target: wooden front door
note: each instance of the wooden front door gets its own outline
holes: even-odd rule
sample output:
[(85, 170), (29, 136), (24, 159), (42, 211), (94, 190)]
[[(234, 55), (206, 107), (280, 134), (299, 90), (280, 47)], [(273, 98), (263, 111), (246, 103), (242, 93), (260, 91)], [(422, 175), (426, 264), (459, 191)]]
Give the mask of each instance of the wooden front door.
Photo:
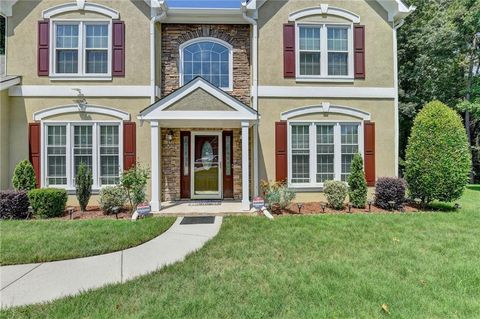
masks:
[(233, 131), (223, 131), (223, 198), (234, 198), (233, 189), (233, 184), (234, 186), (233, 179)]

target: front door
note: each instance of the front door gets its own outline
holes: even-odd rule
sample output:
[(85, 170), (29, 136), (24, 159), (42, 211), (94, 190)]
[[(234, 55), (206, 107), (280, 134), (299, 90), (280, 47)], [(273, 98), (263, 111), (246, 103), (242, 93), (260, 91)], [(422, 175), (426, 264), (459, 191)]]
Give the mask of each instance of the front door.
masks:
[(217, 199), (222, 198), (222, 151), (222, 136), (221, 132), (192, 132), (192, 163), (191, 190), (191, 197), (198, 199)]

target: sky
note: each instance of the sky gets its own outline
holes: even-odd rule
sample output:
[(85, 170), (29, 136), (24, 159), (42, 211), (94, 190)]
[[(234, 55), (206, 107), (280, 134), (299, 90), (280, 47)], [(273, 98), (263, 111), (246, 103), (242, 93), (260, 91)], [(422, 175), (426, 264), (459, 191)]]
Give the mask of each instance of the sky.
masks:
[(239, 8), (240, 6), (241, 0), (167, 0), (167, 5), (170, 7), (186, 7), (193, 8), (191, 7), (206, 8)]

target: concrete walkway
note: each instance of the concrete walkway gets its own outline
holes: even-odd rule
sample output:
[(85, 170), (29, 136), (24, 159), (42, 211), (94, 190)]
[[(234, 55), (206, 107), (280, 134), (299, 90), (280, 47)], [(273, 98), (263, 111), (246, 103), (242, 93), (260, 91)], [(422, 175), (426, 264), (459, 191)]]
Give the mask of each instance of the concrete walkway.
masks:
[(222, 217), (216, 216), (213, 224), (180, 224), (184, 218), (178, 218), (170, 229), (152, 240), (138, 246), (118, 252), (89, 257), (51, 262), (6, 266), (0, 267), (0, 296), (1, 308), (44, 302), (70, 295), (74, 295), (86, 290), (97, 288), (114, 283), (122, 283), (135, 277), (149, 273), (167, 265), (183, 260), (189, 254), (201, 248), (204, 244), (218, 233), (222, 222)]

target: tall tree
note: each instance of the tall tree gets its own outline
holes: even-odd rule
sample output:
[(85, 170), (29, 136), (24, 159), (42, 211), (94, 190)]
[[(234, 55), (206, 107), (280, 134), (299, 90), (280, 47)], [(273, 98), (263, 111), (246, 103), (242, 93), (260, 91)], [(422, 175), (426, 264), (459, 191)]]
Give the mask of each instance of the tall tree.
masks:
[[(408, 1), (418, 8), (408, 19), (403, 27), (399, 29), (398, 38), (400, 101), (399, 105), (400, 113), (400, 157), (404, 158), (407, 139), (410, 133), (413, 119), (416, 114), (427, 102), (435, 99), (439, 100), (451, 107), (455, 107), (464, 101), (473, 101), (477, 99), (476, 92), (480, 91), (477, 87), (480, 82), (478, 69), (479, 51), (478, 33), (480, 29), (480, 0), (412, 0)], [(476, 128), (471, 125), (470, 112), (463, 110), (466, 126), (469, 136), (475, 137), (469, 140), (471, 145), (475, 144)]]

